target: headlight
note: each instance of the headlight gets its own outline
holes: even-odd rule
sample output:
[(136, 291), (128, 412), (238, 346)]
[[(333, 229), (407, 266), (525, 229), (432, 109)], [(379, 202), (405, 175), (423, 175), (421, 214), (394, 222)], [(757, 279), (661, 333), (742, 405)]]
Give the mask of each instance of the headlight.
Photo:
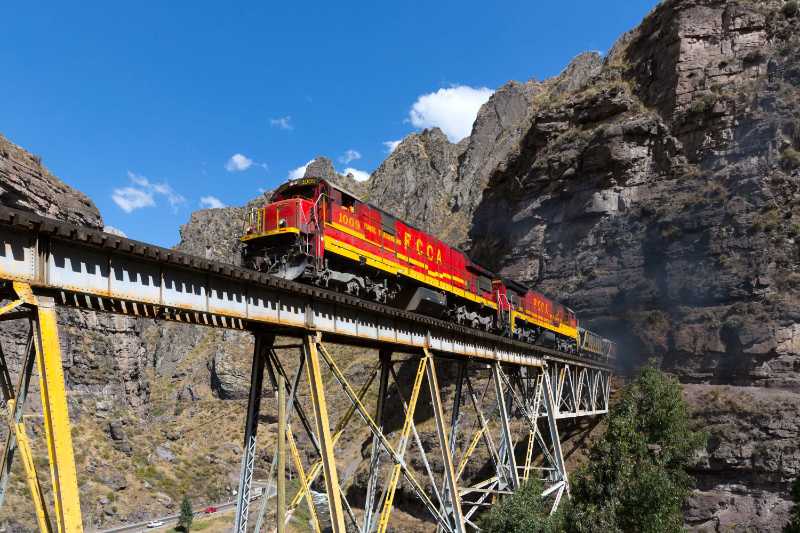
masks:
[(281, 218), (278, 223), (278, 225), (281, 229), (282, 228), (286, 227), (286, 220), (283, 218)]

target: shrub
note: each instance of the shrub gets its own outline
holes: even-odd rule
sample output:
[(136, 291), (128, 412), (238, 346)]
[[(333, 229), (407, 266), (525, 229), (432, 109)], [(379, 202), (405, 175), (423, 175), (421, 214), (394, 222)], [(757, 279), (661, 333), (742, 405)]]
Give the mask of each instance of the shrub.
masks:
[(693, 100), (689, 107), (689, 112), (693, 114), (703, 114), (709, 111), (711, 111), (716, 103), (717, 99), (713, 94), (704, 94)]
[(790, 169), (800, 168), (800, 151), (797, 150), (791, 147), (787, 147), (782, 153), (782, 159), (786, 167)]
[(191, 503), (188, 496), (184, 495), (181, 504), (180, 512), (177, 529), (187, 533), (190, 531), (193, 520), (193, 515)]
[(788, 0), (782, 7), (782, 12), (786, 18), (792, 18), (796, 16), (800, 10), (800, 6), (796, 0)]
[(480, 524), (481, 530), (490, 533), (555, 533), (563, 531), (560, 512), (549, 517), (549, 504), (541, 497), (542, 489), (542, 484), (539, 479), (533, 478), (517, 490), (513, 496), (502, 499), (499, 504), (494, 505), (490, 510), (481, 520)]
[(688, 412), (678, 382), (652, 366), (644, 368), (636, 380), (624, 389), (621, 400), (611, 410), (605, 435), (591, 447), (589, 464), (573, 476), (572, 501), (565, 511), (565, 531), (610, 531), (656, 533), (682, 531), (683, 520), (682, 507), (694, 482), (685, 469), (693, 462), (694, 453), (705, 446), (707, 435), (690, 430)]

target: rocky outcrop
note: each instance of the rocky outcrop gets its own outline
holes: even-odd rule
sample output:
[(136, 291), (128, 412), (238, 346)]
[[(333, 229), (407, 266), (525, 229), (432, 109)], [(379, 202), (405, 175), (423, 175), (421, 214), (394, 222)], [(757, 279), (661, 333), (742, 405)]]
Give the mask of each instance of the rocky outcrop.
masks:
[(448, 204), (451, 200), (455, 183), (457, 179), (457, 161), (464, 149), (463, 144), (452, 144), (438, 127), (407, 136), (373, 174), (368, 183), (370, 201), (385, 209), (394, 215), (426, 231), (433, 232), (444, 237), (444, 230), (448, 223)]
[(687, 507), (686, 517), (687, 523), (697, 529), (708, 528), (719, 531), (732, 530), (746, 523), (751, 529), (773, 531), (787, 521), (792, 503), (785, 492), (776, 489), (791, 482), (800, 475), (800, 449), (797, 444), (800, 431), (800, 404), (796, 394), (781, 390), (760, 388), (705, 385), (685, 385), (685, 397), (695, 408), (694, 416), (710, 435), (707, 453), (703, 455), (697, 468), (698, 486)]
[(213, 209), (205, 209), (193, 212), (188, 222), (180, 227), (180, 240), (176, 248), (180, 251), (201, 257), (238, 265), (240, 261), (240, 247), (239, 236), (241, 235), (245, 214), (251, 205), (260, 200), (256, 199), (245, 207), (228, 207)]
[(587, 53), (577, 56), (559, 76), (542, 83), (533, 80), (523, 83), (512, 81), (497, 89), (478, 113), (470, 136), (455, 144), (450, 142), (440, 129), (435, 128), (407, 136), (373, 174), (368, 183), (370, 200), (402, 218), (456, 246), (468, 246), (468, 230), (484, 189), (493, 175), (504, 170), (508, 161), (518, 156), (522, 137), (529, 128), (537, 100), (548, 95), (556, 95), (582, 87), (600, 67), (601, 59), (597, 53)]
[(323, 156), (318, 156), (307, 165), (303, 177), (310, 178), (321, 178), (338, 185), (347, 191), (362, 199), (366, 198), (368, 193), (368, 186), (366, 181), (357, 181), (352, 174), (342, 175), (336, 171), (332, 161), (328, 158)]
[(0, 135), (0, 204), (28, 211), (77, 224), (102, 229), (103, 225), (100, 214), (92, 201), (84, 194), (70, 187), (53, 175), (43, 166), (41, 158), (26, 151)]

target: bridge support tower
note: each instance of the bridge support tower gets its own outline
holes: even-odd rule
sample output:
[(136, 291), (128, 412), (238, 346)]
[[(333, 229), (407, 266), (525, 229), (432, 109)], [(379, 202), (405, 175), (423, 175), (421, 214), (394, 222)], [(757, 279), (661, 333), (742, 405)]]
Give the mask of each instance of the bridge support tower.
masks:
[[(378, 361), (368, 371), (359, 365), (349, 378), (331, 353), (321, 334), (310, 330), (295, 344), (274, 347), (274, 335), (257, 332), (237, 506), (235, 531), (248, 531), (257, 446), (257, 434), (262, 388), (268, 386), (275, 392), (280, 382), (285, 383), (286, 438), (292, 453), (293, 476), (299, 487), (288, 495), (285, 521), (291, 520), (300, 505), (307, 506), (311, 528), (320, 532), (327, 524), (333, 531), (386, 532), (392, 515), (400, 486), (406, 499), (412, 493), (439, 531), (458, 533), (477, 529), (476, 516), (496, 500), (510, 494), (535, 475), (541, 479), (553, 512), (570, 489), (556, 420), (606, 412), (608, 396), (607, 375), (559, 363), (519, 365), (454, 356), (425, 347), (419, 350), (388, 346), (380, 347)], [(337, 447), (347, 432), (369, 445), (365, 450), (365, 491), (354, 490), (342, 475), (346, 467), (350, 479), (355, 473), (351, 465), (337, 463)], [(279, 456), (276, 448), (255, 519), (255, 531), (263, 531), (274, 506), (273, 479)], [(303, 465), (292, 429), (295, 416), (317, 458)], [(327, 397), (345, 397), (350, 407), (335, 421), (330, 415)], [(327, 505), (319, 505), (319, 494), (312, 496), (312, 488), (324, 486)], [(285, 348), (297, 348), (297, 356), (287, 355)]]

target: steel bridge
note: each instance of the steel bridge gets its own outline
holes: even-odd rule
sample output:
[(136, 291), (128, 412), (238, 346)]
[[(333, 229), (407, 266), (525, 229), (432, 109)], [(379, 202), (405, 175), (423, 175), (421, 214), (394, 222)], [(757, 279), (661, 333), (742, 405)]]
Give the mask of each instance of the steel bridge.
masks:
[[(475, 521), (481, 510), (535, 476), (543, 481), (543, 497), (551, 499), (554, 511), (569, 487), (557, 420), (607, 414), (610, 388), (611, 363), (557, 352), (344, 295), (7, 208), (0, 208), (0, 287), (5, 304), (0, 309), (0, 321), (22, 320), (30, 325), (16, 388), (0, 348), (0, 385), (9, 431), (0, 466), (0, 509), (15, 455), (21, 457), (41, 531), (76, 532), (83, 528), (55, 309), (59, 306), (249, 331), (255, 340), (235, 524), (236, 532), (261, 531), (270, 519), (281, 532), (301, 504), (308, 505), (309, 526), (318, 531), (328, 522), (332, 531), (386, 532), (399, 490), (412, 494), (437, 531), (456, 532), (479, 529)], [(251, 486), (256, 465), (257, 439), (262, 396), (277, 398), (278, 429), (269, 478), (278, 484), (274, 509), (267, 500), (276, 492), (267, 489), (256, 508)], [(34, 461), (22, 414), (35, 362), (38, 372), (49, 461), (53, 505), (51, 510)], [(369, 435), (366, 491), (355, 496), (341, 484), (336, 445), (354, 420), (360, 420)], [(329, 349), (329, 343), (354, 345), (376, 350), (375, 365), (359, 385), (344, 373)], [(350, 407), (334, 425), (328, 411), (326, 385), (339, 387)], [(420, 407), (431, 410), (437, 444), (426, 451), (418, 429)], [(274, 342), (276, 336), (297, 338), (298, 358), (295, 365)], [(300, 456), (294, 431), (299, 425), (317, 455), (311, 461)], [(322, 509), (313, 501), (311, 488), (322, 477), (328, 505)], [(287, 455), (298, 489), (287, 495)], [(412, 382), (398, 378), (398, 365), (412, 369)], [(386, 422), (392, 413), (403, 421), (393, 433)], [(441, 385), (445, 369), (451, 372), (447, 388)]]

